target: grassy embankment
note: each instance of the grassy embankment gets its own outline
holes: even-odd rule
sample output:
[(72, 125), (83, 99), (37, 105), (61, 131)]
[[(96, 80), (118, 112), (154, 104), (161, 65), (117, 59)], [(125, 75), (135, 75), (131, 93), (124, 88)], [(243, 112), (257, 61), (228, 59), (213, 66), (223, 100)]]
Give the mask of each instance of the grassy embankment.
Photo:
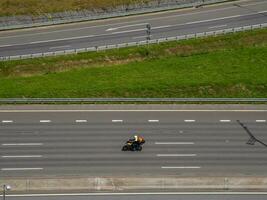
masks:
[(133, 4), (142, 2), (143, 4), (152, 0), (0, 0), (0, 16), (26, 15), (40, 15), (46, 13), (60, 12), (72, 10), (93, 9), (101, 9), (105, 10), (107, 8), (123, 5)]
[(267, 98), (267, 29), (260, 30), (202, 39), (174, 42), (135, 48), (130, 48), (100, 52), (86, 53), (75, 55), (28, 60), (7, 62), (0, 62), (0, 97), (263, 97)]

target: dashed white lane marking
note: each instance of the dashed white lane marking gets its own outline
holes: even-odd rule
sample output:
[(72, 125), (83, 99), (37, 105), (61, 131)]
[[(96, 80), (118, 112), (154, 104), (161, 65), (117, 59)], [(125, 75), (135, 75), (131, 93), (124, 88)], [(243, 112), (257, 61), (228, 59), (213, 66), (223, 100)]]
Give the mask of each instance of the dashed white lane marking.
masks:
[[(142, 36), (132, 37), (132, 39), (134, 39), (147, 38), (149, 36), (146, 35)], [(150, 35), (150, 37), (153, 37), (153, 35)]]
[(12, 156), (2, 156), (2, 158), (39, 158), (43, 156), (41, 155), (16, 155)]
[(86, 123), (88, 121), (86, 120), (76, 120), (77, 123)]
[(113, 31), (119, 29), (132, 27), (139, 26), (144, 26), (148, 24), (146, 23), (140, 23), (138, 24), (134, 24), (122, 26), (110, 28), (105, 31)]
[(58, 46), (48, 48), (52, 50), (53, 49), (55, 49), (68, 48), (72, 46), (69, 45), (66, 45), (62, 46)]
[(159, 122), (159, 120), (148, 120), (148, 122)]
[(40, 120), (40, 123), (50, 123), (52, 121), (50, 120)]
[(7, 144), (2, 144), (2, 146), (40, 146), (44, 144), (42, 143), (5, 143)]
[(199, 169), (202, 167), (198, 166), (163, 166), (160, 168), (165, 169)]
[(231, 120), (220, 120), (220, 122), (231, 122)]
[(13, 123), (13, 120), (2, 120), (2, 123)]
[(266, 120), (256, 120), (256, 122), (266, 122)]
[(156, 145), (192, 145), (196, 143), (193, 142), (155, 142)]
[(195, 122), (195, 120), (183, 120), (186, 122)]
[(225, 23), (224, 25), (219, 25), (210, 27), (207, 29), (213, 29), (225, 27), (227, 26)]
[(197, 154), (157, 154), (158, 157), (192, 157), (197, 156)]
[(1, 168), (2, 171), (18, 171), (33, 170), (43, 170), (43, 168)]
[(117, 122), (123, 122), (123, 120), (112, 120), (112, 122), (116, 123)]

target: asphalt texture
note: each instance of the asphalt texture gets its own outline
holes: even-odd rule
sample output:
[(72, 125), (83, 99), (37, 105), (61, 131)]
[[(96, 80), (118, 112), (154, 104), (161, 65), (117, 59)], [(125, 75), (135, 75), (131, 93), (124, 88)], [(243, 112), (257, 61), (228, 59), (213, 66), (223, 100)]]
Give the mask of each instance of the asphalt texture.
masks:
[(267, 195), (201, 195), (197, 194), (199, 195), (122, 195), (114, 196), (110, 195), (102, 196), (66, 196), (44, 197), (8, 197), (7, 200), (126, 200), (124, 199), (131, 200), (163, 200), (161, 199), (168, 200), (220, 200), (257, 200), (265, 200), (267, 196)]
[[(267, 154), (267, 106), (254, 106), (248, 110), (245, 106), (224, 108), (217, 106), (206, 107), (200, 105), (196, 107), (186, 106), (171, 106), (161, 110), (156, 106), (131, 106), (127, 110), (127, 106), (121, 106), (121, 109), (116, 109), (112, 106), (103, 106), (99, 105), (92, 109), (85, 109), (79, 110), (69, 109), (73, 106), (62, 106), (58, 111), (47, 107), (31, 109), (10, 109), (10, 107), (1, 107), (0, 114), (0, 177), (20, 177), (53, 175), (58, 176), (141, 176), (164, 176), (168, 177), (183, 176), (266, 176)], [(122, 152), (121, 148), (128, 139), (134, 136), (135, 133), (144, 136), (146, 141), (141, 152)]]
[(127, 17), (71, 24), (36, 28), (22, 30), (6, 31), (0, 32), (0, 56), (10, 56), (34, 53), (41, 53), (92, 47), (104, 45), (110, 45), (130, 42), (145, 41), (147, 36), (146, 29), (146, 23), (152, 24), (151, 39), (156, 39), (174, 36), (226, 29), (231, 28), (259, 24), (267, 22), (267, 0), (249, 0), (247, 1), (240, 1), (191, 9), (179, 10), (142, 15)]

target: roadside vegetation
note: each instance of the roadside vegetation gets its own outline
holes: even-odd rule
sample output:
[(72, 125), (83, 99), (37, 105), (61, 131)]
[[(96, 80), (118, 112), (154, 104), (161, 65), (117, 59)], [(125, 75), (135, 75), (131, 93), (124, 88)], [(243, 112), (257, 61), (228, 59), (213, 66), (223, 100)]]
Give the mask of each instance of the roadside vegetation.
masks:
[(160, 44), (134, 48), (128, 48), (103, 52), (94, 52), (75, 55), (5, 62), (0, 63), (0, 98), (23, 97), (263, 97), (267, 98), (267, 29), (231, 34), (223, 36), (164, 43)]
[(47, 13), (61, 12), (73, 10), (80, 10), (87, 9), (91, 10), (96, 9), (106, 10), (107, 8), (125, 5), (140, 3), (146, 3), (152, 0), (0, 0), (0, 16), (26, 15), (41, 15)]

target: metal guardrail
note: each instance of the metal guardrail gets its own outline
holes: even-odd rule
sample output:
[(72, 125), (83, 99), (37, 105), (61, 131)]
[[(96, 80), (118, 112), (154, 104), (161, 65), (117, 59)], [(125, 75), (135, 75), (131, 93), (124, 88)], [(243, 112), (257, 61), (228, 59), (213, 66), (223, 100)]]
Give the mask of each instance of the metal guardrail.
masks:
[(4, 17), (0, 17), (0, 30), (8, 30), (13, 29), (34, 27), (51, 25), (69, 23), (100, 19), (132, 15), (139, 14), (155, 12), (173, 9), (178, 9), (192, 7), (196, 7), (211, 4), (225, 2), (230, 0), (176, 0), (163, 0), (159, 1), (155, 0), (146, 3), (140, 4), (133, 4), (122, 6), (115, 8), (111, 8), (104, 10), (96, 10), (92, 11), (88, 10), (74, 11), (68, 11), (57, 13), (48, 13), (44, 15), (40, 16), (20, 16)]
[(62, 55), (75, 54), (84, 52), (97, 51), (101, 51), (105, 50), (122, 48), (129, 47), (145, 45), (150, 44), (158, 44), (163, 42), (172, 41), (176, 41), (189, 39), (206, 37), (238, 32), (246, 31), (251, 30), (265, 28), (267, 27), (267, 23), (263, 23), (265, 24), (258, 24), (250, 26), (245, 26), (241, 27), (231, 28), (215, 31), (204, 32), (192, 34), (183, 35), (174, 37), (169, 37), (157, 39), (134, 42), (127, 43), (117, 44), (102, 46), (97, 46), (85, 48), (77, 49), (73, 49), (69, 50), (59, 51), (40, 53), (29, 54), (13, 56), (8, 56), (0, 57), (0, 61), (18, 60), (35, 58), (51, 56), (57, 56)]
[(171, 103), (172, 102), (183, 102), (181, 103), (190, 102), (209, 102), (226, 102), (224, 103), (230, 102), (234, 102), (238, 103), (243, 102), (267, 103), (267, 98), (0, 98), (0, 103), (7, 104), (19, 104), (21, 103), (26, 104), (24, 103), (31, 104), (52, 103), (82, 103), (103, 102), (108, 102), (112, 103), (121, 102), (130, 102), (128, 103), (135, 102), (167, 102)]

